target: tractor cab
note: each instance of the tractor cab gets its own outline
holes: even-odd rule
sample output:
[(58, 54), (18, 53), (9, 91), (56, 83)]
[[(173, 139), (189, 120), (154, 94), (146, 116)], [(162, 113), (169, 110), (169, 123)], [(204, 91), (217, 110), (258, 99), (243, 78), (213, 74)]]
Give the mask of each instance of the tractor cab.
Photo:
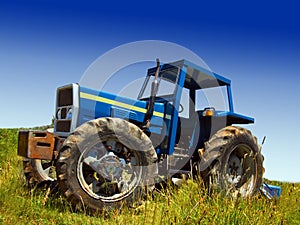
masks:
[[(222, 128), (234, 124), (246, 124), (253, 123), (255, 119), (234, 113), (231, 91), (231, 81), (217, 74), (197, 65), (185, 60), (181, 60), (176, 62), (161, 65), (157, 75), (157, 68), (150, 68), (138, 97), (139, 100), (150, 102), (151, 97), (155, 98), (154, 105), (164, 103), (163, 127), (160, 127), (165, 137), (161, 144), (157, 149), (158, 153), (164, 153), (172, 155), (175, 147), (193, 150), (197, 148), (202, 148), (205, 142), (216, 132)], [(150, 131), (155, 129), (157, 122), (151, 120)], [(154, 96), (152, 92), (154, 84), (155, 83), (157, 87)], [(150, 135), (150, 139), (155, 139), (155, 135)]]

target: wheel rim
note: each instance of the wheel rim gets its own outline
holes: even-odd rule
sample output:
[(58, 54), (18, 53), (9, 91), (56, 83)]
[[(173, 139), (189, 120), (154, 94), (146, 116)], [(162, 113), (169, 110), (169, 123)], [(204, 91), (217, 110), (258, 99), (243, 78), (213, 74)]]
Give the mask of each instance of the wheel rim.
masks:
[(48, 160), (40, 160), (36, 159), (35, 162), (36, 168), (38, 172), (43, 179), (44, 180), (52, 181), (56, 180), (56, 174), (53, 164), (52, 166), (52, 161)]
[(257, 174), (257, 166), (254, 155), (252, 149), (248, 145), (244, 144), (240, 144), (235, 146), (232, 151), (228, 158), (226, 166), (226, 170), (225, 179), (228, 192), (239, 194), (243, 197), (248, 196), (252, 194), (255, 187), (256, 180)]
[(77, 168), (77, 177), (82, 188), (87, 194), (96, 199), (100, 199), (105, 202), (113, 202), (121, 200), (131, 194), (140, 183), (142, 172), (142, 167), (138, 166), (140, 161), (136, 152), (127, 148), (119, 142), (113, 139), (102, 141), (104, 142), (99, 141), (87, 148), (83, 150), (79, 158)]

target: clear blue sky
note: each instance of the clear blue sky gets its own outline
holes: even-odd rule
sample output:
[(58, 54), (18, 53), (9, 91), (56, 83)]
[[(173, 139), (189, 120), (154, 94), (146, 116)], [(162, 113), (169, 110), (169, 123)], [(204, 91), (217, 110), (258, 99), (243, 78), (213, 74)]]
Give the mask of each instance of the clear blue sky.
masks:
[(0, 127), (27, 127), (49, 124), (54, 113), (55, 90), (58, 86), (79, 81), (87, 67), (99, 56), (111, 49), (125, 43), (142, 40), (162, 40), (176, 43), (190, 49), (202, 57), (212, 70), (232, 80), (235, 112), (255, 117), (255, 125), (248, 126), (261, 142), (264, 135), (268, 136), (262, 152), (265, 156), (266, 178), (285, 181), (300, 181), (300, 151), (298, 140), (300, 134), (298, 112), (300, 108), (299, 98), (300, 94), (299, 81), (300, 63), (300, 20), (297, 6), (290, 1), (265, 3), (261, 1), (237, 2), (227, 2), (205, 1), (205, 3), (198, 3), (187, 1), (172, 1), (165, 3), (158, 1), (106, 1), (99, 4), (95, 1), (82, 1), (82, 3), (71, 1), (52, 1), (48, 0), (30, 1), (0, 1), (0, 101), (1, 105), (0, 118)]

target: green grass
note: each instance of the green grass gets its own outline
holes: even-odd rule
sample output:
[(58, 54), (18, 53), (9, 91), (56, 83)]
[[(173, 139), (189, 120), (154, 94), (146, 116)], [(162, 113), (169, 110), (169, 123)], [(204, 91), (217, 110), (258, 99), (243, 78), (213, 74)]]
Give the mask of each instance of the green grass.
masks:
[(54, 195), (47, 195), (47, 190), (40, 189), (36, 188), (31, 190), (26, 187), (26, 183), (23, 176), (22, 167), (22, 161), (21, 157), (17, 156), (17, 129), (0, 129), (0, 224), (109, 224), (210, 224), (300, 224), (300, 184), (271, 182), (276, 185), (280, 185), (283, 189), (282, 197), (277, 201), (269, 201), (263, 197), (250, 199), (239, 199), (235, 201), (224, 198), (218, 195), (210, 196), (206, 193), (201, 184), (194, 181), (189, 181), (181, 187), (176, 189), (172, 188), (166, 189), (156, 194), (154, 198), (146, 201), (140, 206), (107, 212), (97, 216), (90, 216), (83, 212), (73, 212), (68, 202), (58, 194)]

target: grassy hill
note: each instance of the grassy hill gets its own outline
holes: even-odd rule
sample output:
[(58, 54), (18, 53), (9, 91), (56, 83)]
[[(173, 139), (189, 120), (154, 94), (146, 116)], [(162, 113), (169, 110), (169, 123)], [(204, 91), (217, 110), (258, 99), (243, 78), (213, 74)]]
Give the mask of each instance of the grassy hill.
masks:
[(69, 204), (58, 194), (49, 195), (49, 190), (44, 190), (40, 188), (28, 189), (25, 182), (22, 169), (22, 158), (17, 155), (17, 129), (0, 129), (0, 224), (115, 224), (216, 224), (300, 224), (300, 184), (273, 182), (273, 184), (279, 185), (284, 189), (281, 198), (277, 201), (270, 201), (263, 197), (259, 197), (252, 199), (239, 199), (235, 201), (227, 199), (217, 195), (212, 196), (208, 196), (200, 184), (195, 181), (189, 181), (181, 187), (176, 189), (170, 188), (156, 194), (154, 198), (146, 201), (140, 206), (133, 208), (125, 208), (110, 212), (106, 212), (98, 216), (90, 216), (83, 212), (73, 212)]

